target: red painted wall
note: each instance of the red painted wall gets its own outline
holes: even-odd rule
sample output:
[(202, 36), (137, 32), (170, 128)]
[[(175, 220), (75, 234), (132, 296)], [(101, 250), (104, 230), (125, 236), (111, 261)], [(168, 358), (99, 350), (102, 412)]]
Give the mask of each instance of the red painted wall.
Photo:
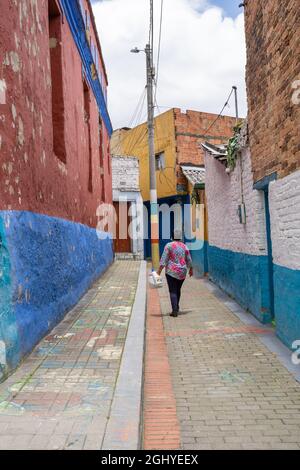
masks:
[[(64, 119), (65, 163), (54, 154), (53, 145), (51, 71), (49, 40), (48, 0), (23, 0), (19, 2), (6, 1), (1, 3), (0, 28), (0, 60), (2, 65), (0, 69), (0, 87), (6, 91), (0, 94), (0, 210), (26, 210), (64, 218), (96, 227), (96, 210), (100, 202), (112, 202), (111, 171), (109, 149), (109, 136), (102, 122), (104, 156), (103, 160), (104, 174), (101, 179), (99, 139), (99, 112), (92, 90), (89, 90), (90, 101), (89, 105), (91, 144), (91, 159), (89, 152), (87, 124), (85, 120), (84, 91), (82, 73), (82, 62), (65, 17), (61, 27), (61, 44), (62, 80)], [(93, 193), (89, 192), (89, 182), (92, 174)], [(59, 70), (54, 69), (55, 79), (59, 81)], [(85, 1), (85, 6), (91, 12), (89, 3)], [(92, 32), (94, 45), (97, 36)], [(106, 77), (103, 63), (102, 65), (103, 76)]]

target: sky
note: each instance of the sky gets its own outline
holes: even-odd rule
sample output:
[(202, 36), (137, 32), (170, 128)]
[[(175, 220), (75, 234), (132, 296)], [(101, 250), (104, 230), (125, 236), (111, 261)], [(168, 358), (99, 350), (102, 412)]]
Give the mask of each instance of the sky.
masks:
[[(238, 8), (240, 1), (236, 0), (164, 0), (164, 11), (162, 27), (161, 52), (159, 66), (156, 114), (176, 106), (184, 111), (188, 109), (219, 114), (234, 84), (238, 87), (239, 110), (241, 118), (247, 114), (245, 80), (245, 67), (246, 59), (243, 9)], [(134, 113), (145, 89), (146, 79), (146, 62), (144, 53), (134, 54), (129, 52), (134, 46), (143, 49), (148, 41), (149, 31), (149, 0), (94, 0), (93, 7), (109, 81), (108, 96), (108, 107), (114, 129), (136, 125), (146, 120), (146, 102), (142, 112)], [(160, 10), (160, 0), (154, 0), (155, 20), (155, 35), (154, 58), (157, 63)], [(231, 97), (230, 105), (223, 114), (235, 115), (234, 101)]]

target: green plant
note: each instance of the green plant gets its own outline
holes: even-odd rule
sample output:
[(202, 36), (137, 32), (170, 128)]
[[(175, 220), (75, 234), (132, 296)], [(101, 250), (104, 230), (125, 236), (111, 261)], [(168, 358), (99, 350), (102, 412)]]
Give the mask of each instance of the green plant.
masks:
[(191, 196), (191, 200), (192, 204), (198, 205), (196, 204), (201, 204), (200, 192), (196, 189), (194, 188), (192, 193)]
[(241, 128), (243, 123), (241, 122), (234, 127), (234, 133), (233, 137), (229, 140), (227, 147), (227, 167), (232, 171), (235, 169), (236, 163), (238, 157), (239, 151), (239, 144), (238, 139), (240, 134)]

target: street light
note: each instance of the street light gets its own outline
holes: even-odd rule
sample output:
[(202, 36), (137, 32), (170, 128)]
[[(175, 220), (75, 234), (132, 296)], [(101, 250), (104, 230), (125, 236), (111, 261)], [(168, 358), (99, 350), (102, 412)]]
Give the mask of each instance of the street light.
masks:
[(149, 156), (150, 193), (151, 224), (151, 242), (152, 264), (154, 270), (158, 270), (160, 261), (159, 250), (159, 222), (158, 209), (157, 194), (156, 175), (155, 154), (154, 131), (154, 114), (153, 91), (153, 83), (155, 76), (153, 64), (153, 52), (149, 44), (147, 44), (145, 49), (141, 50), (136, 47), (130, 51), (133, 53), (145, 52), (147, 64), (147, 91), (148, 113), (148, 134)]

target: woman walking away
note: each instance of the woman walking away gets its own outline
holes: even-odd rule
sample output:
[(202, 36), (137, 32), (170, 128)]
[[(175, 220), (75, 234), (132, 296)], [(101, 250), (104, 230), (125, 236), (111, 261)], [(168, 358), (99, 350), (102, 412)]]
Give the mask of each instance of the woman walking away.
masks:
[(190, 276), (193, 276), (192, 259), (188, 248), (182, 241), (181, 232), (176, 230), (172, 237), (172, 242), (167, 244), (164, 250), (160, 263), (160, 267), (156, 274), (160, 275), (164, 268), (166, 268), (166, 274), (172, 307), (171, 317), (177, 317), (179, 312), (179, 305), (181, 294), (181, 289), (189, 270)]

